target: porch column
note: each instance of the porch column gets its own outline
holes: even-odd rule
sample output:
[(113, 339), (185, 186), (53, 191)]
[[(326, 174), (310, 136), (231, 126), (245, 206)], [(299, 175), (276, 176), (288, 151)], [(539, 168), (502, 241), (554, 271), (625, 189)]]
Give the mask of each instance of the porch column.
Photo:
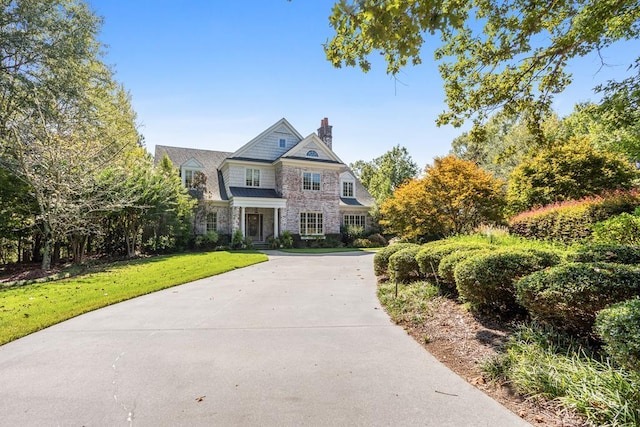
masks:
[(274, 208), (274, 228), (273, 226), (274, 232), (274, 238), (277, 238), (279, 235), (279, 231), (278, 227), (279, 221), (279, 208)]
[(245, 237), (245, 206), (241, 207), (240, 218), (240, 227), (242, 234), (243, 237)]

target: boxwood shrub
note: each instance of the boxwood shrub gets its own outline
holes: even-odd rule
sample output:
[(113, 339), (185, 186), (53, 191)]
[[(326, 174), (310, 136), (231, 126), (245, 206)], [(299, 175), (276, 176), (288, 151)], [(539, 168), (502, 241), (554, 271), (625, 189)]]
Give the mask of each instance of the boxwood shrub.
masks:
[(640, 264), (640, 246), (618, 245), (606, 245), (600, 244), (596, 245), (592, 245), (581, 246), (576, 252), (568, 256), (568, 261), (579, 262), (603, 262), (623, 264)]
[(488, 252), (495, 248), (490, 246), (482, 249), (475, 249), (463, 250), (451, 253), (443, 257), (440, 262), (437, 269), (438, 279), (438, 284), (442, 287), (450, 291), (456, 290), (454, 272), (456, 266), (463, 261), (473, 256)]
[(586, 336), (591, 335), (593, 325), (597, 313), (611, 304), (628, 299), (640, 294), (640, 268), (621, 264), (603, 263), (566, 263), (546, 270), (533, 273), (519, 280), (516, 285), (518, 301), (528, 310), (532, 317), (540, 322), (571, 333)]
[(479, 243), (458, 242), (446, 241), (442, 241), (443, 243), (435, 245), (430, 243), (429, 244), (425, 244), (416, 256), (416, 260), (418, 264), (420, 271), (425, 277), (434, 276), (434, 272), (437, 274), (440, 262), (444, 257), (453, 253), (477, 249), (483, 249), (491, 247), (491, 244)]
[(640, 298), (634, 298), (613, 305), (599, 312), (596, 318), (594, 329), (605, 344), (605, 349), (610, 356), (621, 365), (629, 369), (640, 371)]
[(498, 315), (506, 314), (510, 315), (522, 310), (516, 301), (515, 292), (515, 280), (534, 272), (559, 263), (561, 259), (557, 253), (549, 250), (505, 248), (475, 255), (459, 263), (454, 270), (454, 274), (457, 290), (462, 300), (469, 303), (473, 311)]
[(386, 274), (388, 269), (389, 257), (396, 252), (406, 248), (416, 246), (420, 246), (412, 243), (395, 243), (384, 248), (377, 252), (374, 256), (374, 273), (378, 276)]
[(396, 252), (389, 257), (388, 272), (390, 280), (401, 282), (408, 282), (420, 278), (420, 271), (416, 259), (417, 253), (421, 250), (420, 246), (417, 245), (408, 247)]

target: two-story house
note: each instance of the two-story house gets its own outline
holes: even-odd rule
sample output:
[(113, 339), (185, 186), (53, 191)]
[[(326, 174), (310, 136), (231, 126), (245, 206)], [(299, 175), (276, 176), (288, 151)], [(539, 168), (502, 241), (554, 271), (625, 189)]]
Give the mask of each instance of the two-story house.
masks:
[(356, 225), (368, 228), (372, 225), (368, 212), (373, 205), (373, 199), (347, 166), (332, 150), (332, 128), (325, 117), (322, 121), (318, 133), (303, 137), (284, 117), (233, 153), (166, 146), (155, 146), (155, 161), (159, 162), (165, 153), (178, 169), (184, 185), (200, 193), (200, 211), (204, 213), (196, 217), (195, 230), (199, 235), (209, 231), (231, 235), (237, 228), (254, 242), (263, 242), (272, 236), (276, 237), (286, 230), (303, 238), (314, 238), (340, 233), (341, 225)]

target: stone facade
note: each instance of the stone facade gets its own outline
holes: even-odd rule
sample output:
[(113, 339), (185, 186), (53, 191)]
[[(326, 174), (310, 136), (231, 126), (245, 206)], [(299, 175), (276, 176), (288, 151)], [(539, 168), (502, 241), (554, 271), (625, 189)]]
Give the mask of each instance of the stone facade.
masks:
[[(325, 117), (317, 133), (304, 138), (284, 119), (279, 121), (233, 153), (160, 146), (156, 146), (156, 161), (166, 154), (181, 171), (188, 166), (198, 165), (207, 176), (207, 192), (196, 210), (194, 226), (196, 234), (206, 233), (206, 213), (217, 212), (217, 233), (230, 235), (239, 228), (246, 237), (249, 233), (255, 241), (266, 241), (269, 237), (279, 235), (286, 230), (295, 235), (300, 234), (301, 213), (322, 214), (322, 234), (339, 234), (344, 214), (367, 215), (366, 224), (370, 227), (371, 219), (366, 213), (373, 204), (373, 199), (332, 150), (332, 128)], [(319, 174), (320, 180), (320, 189), (303, 189), (303, 173)], [(342, 196), (342, 179), (355, 183), (353, 194)], [(247, 181), (246, 176), (249, 169), (259, 171), (259, 180)], [(261, 233), (256, 231), (256, 224), (261, 224)]]

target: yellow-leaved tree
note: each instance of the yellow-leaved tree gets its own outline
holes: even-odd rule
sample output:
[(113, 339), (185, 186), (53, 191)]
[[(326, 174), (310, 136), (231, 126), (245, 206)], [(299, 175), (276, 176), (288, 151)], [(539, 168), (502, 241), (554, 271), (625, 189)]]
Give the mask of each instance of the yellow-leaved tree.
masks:
[(505, 183), (479, 168), (474, 162), (459, 159), (452, 155), (441, 158), (435, 158), (433, 166), (426, 166), (424, 177), (412, 180), (397, 189), (392, 196), (383, 203), (380, 210), (382, 216), (381, 224), (387, 232), (411, 241), (420, 241), (467, 232), (482, 224), (500, 223), (503, 219), (503, 212), (505, 205)]

